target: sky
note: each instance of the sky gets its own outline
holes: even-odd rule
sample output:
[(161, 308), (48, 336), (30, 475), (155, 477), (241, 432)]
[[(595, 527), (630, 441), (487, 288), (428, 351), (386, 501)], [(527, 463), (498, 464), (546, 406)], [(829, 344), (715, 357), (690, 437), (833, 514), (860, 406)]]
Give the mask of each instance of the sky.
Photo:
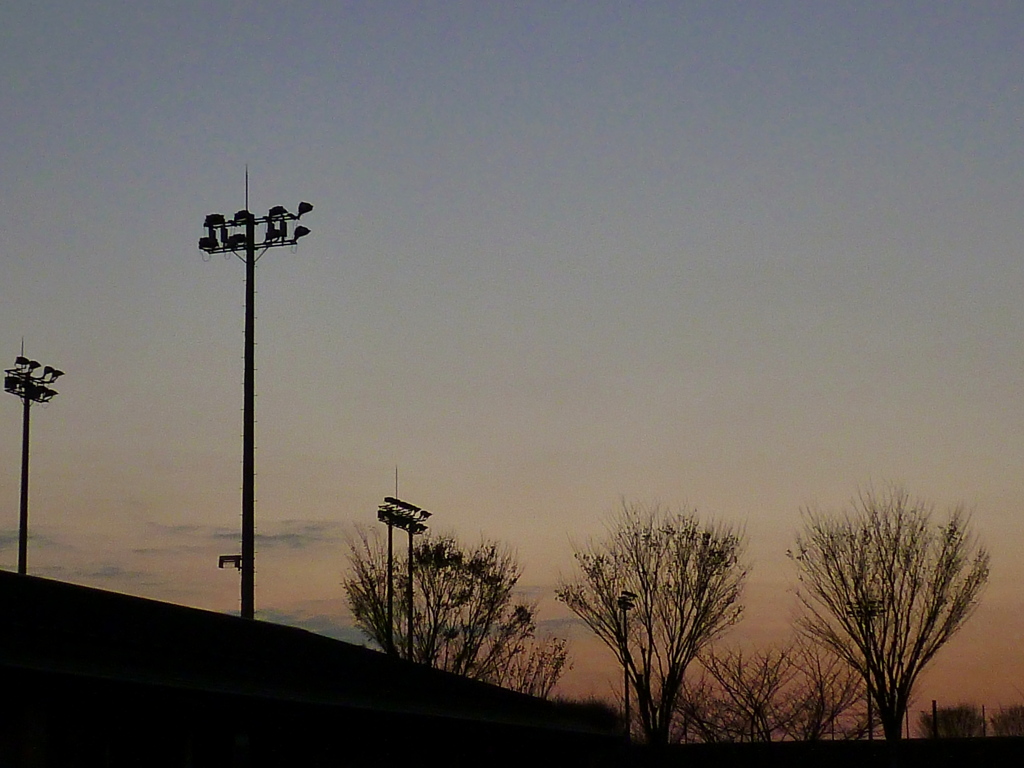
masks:
[[(1023, 699), (1024, 392), (1024, 267), (1019, 244), (1024, 115), (1024, 6), (1014, 2), (413, 2), (138, 2), (42, 0), (0, 10), (0, 355), (26, 355), (65, 370), (56, 400), (32, 411), (30, 573), (226, 612), (238, 611), (238, 574), (216, 569), (216, 556), (239, 550), (244, 267), (235, 257), (205, 257), (196, 246), (205, 214), (243, 208), (247, 165), (251, 210), (313, 202), (302, 244), (268, 251), (256, 271), (257, 615), (357, 640), (343, 601), (346, 539), (399, 484), (399, 496), (434, 512), (432, 527), (472, 541), (488, 536), (515, 547), (545, 628), (570, 634), (576, 659), (566, 690), (614, 695), (615, 666), (552, 599), (556, 582), (573, 574), (573, 548), (598, 535), (623, 500), (687, 509), (744, 527), (750, 565), (746, 617), (725, 642), (775, 642), (791, 632), (794, 574), (786, 555), (807, 508), (839, 509), (862, 489), (897, 482), (942, 510), (962, 502), (992, 556), (992, 579), (976, 616), (941, 655), (920, 686), (918, 702), (967, 698), (991, 706)], [(0, 416), (0, 566), (16, 568), (21, 410), (9, 395)]]

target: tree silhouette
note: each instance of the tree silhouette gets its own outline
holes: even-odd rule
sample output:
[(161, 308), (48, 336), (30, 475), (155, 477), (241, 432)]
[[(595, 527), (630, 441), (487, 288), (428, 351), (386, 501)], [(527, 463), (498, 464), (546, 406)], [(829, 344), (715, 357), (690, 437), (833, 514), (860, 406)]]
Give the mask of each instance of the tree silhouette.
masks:
[(789, 693), (793, 708), (793, 716), (786, 727), (789, 738), (802, 741), (819, 740), (829, 737), (850, 738), (863, 734), (863, 724), (857, 716), (857, 710), (864, 704), (866, 695), (863, 681), (857, 671), (830, 649), (800, 638), (792, 650), (794, 664), (798, 671), (794, 687)]
[(999, 711), (991, 715), (990, 719), (993, 729), (993, 734), (997, 736), (1024, 736), (1024, 705), (1017, 704), (1006, 707), (1000, 707)]
[(750, 649), (710, 647), (699, 656), (704, 672), (686, 681), (678, 706), (685, 738), (694, 737), (704, 742), (795, 740), (817, 740), (836, 733), (843, 739), (862, 733), (861, 724), (854, 714), (855, 707), (863, 702), (863, 686), (855, 671), (827, 650), (800, 639), (793, 644)]
[[(414, 582), (413, 659), (419, 663), (546, 698), (565, 670), (568, 656), (564, 639), (552, 637), (536, 638), (535, 606), (516, 599), (515, 588), (522, 573), (512, 552), (494, 542), (484, 541), (472, 549), (463, 547), (453, 535), (425, 536), (413, 549)], [(361, 530), (349, 544), (350, 576), (343, 582), (350, 608), (359, 629), (380, 648), (387, 648), (387, 550), (381, 534)], [(403, 600), (394, 603), (395, 647), (404, 651), (407, 646), (408, 607)], [(403, 595), (408, 584), (408, 557), (396, 560), (395, 592)]]
[(989, 572), (989, 555), (971, 532), (968, 519), (961, 506), (953, 509), (943, 521), (937, 522), (930, 506), (911, 499), (903, 489), (893, 486), (881, 494), (862, 492), (847, 510), (833, 516), (806, 510), (804, 529), (789, 555), (799, 569), (798, 597), (806, 609), (798, 624), (807, 637), (827, 647), (859, 672), (875, 705), (887, 740), (900, 740), (902, 722), (918, 675), (973, 612)]
[[(577, 579), (562, 582), (557, 595), (614, 653), (635, 691), (639, 724), (649, 744), (667, 744), (686, 669), (702, 648), (739, 619), (742, 609), (738, 601), (747, 572), (739, 560), (744, 546), (740, 533), (725, 525), (704, 524), (693, 514), (674, 514), (660, 507), (624, 504), (603, 540), (593, 541), (574, 554), (580, 571)], [(633, 594), (631, 611), (623, 611), (618, 599), (625, 593)]]
[(984, 734), (985, 726), (985, 719), (979, 706), (967, 703), (963, 703), (952, 706), (937, 707), (935, 713), (935, 720), (931, 710), (919, 711), (917, 725), (919, 734), (928, 738), (936, 735), (935, 730), (937, 725), (937, 737), (942, 738), (954, 738), (979, 737)]

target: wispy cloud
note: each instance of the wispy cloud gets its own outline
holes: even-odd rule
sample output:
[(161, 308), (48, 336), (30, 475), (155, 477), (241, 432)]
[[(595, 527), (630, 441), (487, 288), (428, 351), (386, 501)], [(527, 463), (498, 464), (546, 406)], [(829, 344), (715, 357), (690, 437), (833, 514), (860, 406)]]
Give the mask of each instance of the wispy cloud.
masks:
[(343, 530), (341, 524), (319, 520), (287, 520), (267, 525), (256, 534), (257, 545), (265, 548), (282, 547), (290, 549), (303, 549), (327, 543), (335, 543), (343, 538)]
[[(16, 529), (5, 529), (0, 531), (0, 551), (17, 548), (19, 537), (19, 531)], [(35, 549), (54, 546), (58, 544), (57, 538), (35, 532), (31, 532), (29, 538), (30, 546)]]
[(575, 634), (588, 629), (582, 620), (573, 616), (542, 620), (538, 622), (538, 630), (563, 637)]
[[(280, 548), (298, 550), (336, 542), (343, 538), (343, 526), (339, 523), (321, 520), (286, 520), (262, 523), (256, 533), (257, 547), (261, 549)], [(154, 555), (193, 550), (205, 543), (237, 543), (240, 538), (239, 528), (220, 526), (186, 525), (164, 525), (153, 523), (154, 534), (151, 539), (162, 543), (133, 548), (131, 553), (139, 555)]]
[(359, 645), (368, 645), (367, 639), (345, 616), (334, 613), (305, 609), (260, 608), (257, 615), (260, 620), (302, 628), (331, 638)]
[(146, 538), (148, 543), (144, 546), (134, 547), (129, 551), (134, 555), (151, 556), (194, 552), (205, 545), (229, 541), (238, 542), (240, 535), (239, 529), (222, 526), (194, 525), (169, 525), (152, 522), (148, 525), (150, 533)]
[(59, 565), (52, 565), (40, 567), (36, 572), (38, 575), (62, 581), (87, 584), (99, 584), (105, 587), (122, 587), (129, 584), (136, 586), (149, 587), (157, 586), (159, 582), (152, 574), (137, 570), (125, 568), (117, 564), (110, 563), (79, 567)]

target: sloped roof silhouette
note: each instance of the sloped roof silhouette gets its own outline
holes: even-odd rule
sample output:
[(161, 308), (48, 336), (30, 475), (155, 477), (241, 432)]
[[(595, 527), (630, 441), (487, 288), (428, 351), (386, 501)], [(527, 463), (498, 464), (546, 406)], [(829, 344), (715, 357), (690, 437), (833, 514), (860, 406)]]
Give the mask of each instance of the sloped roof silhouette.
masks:
[(300, 629), (35, 577), (0, 571), (0, 669), (118, 682), (304, 704), (490, 722), (592, 733), (593, 728), (549, 702), (391, 657), (386, 654)]

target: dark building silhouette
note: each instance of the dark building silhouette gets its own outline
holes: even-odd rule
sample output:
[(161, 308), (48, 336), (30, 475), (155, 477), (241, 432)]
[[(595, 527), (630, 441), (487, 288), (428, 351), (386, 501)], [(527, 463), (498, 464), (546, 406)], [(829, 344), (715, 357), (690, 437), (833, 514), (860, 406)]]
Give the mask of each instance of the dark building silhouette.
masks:
[(472, 765), (497, 766), (530, 764), (601, 765), (612, 759), (619, 739), (573, 709), (390, 657), (382, 653), (301, 630), (29, 576), (0, 571), (0, 694), (5, 714), (0, 719), (0, 766), (211, 766)]

